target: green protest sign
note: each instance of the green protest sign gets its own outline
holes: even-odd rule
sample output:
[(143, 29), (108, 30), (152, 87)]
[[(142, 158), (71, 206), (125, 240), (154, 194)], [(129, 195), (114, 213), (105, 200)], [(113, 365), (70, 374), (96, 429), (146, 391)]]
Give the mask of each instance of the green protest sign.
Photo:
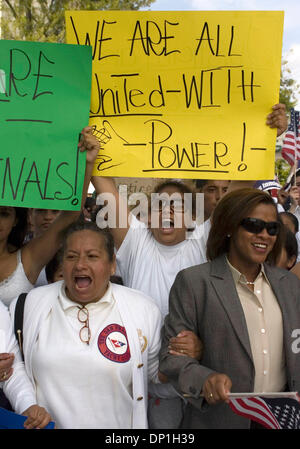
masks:
[(0, 205), (68, 210), (78, 210), (80, 206), (85, 164), (85, 154), (78, 151), (77, 147), (80, 132), (84, 126), (88, 126), (90, 101), (92, 55), (90, 46), (14, 41), (0, 41), (0, 94), (1, 124), (0, 128), (1, 138), (0, 161)]

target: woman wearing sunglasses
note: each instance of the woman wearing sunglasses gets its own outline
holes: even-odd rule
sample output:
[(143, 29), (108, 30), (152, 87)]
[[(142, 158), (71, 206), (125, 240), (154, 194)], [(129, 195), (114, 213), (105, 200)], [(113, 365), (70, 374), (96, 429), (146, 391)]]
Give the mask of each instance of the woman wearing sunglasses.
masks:
[[(240, 189), (226, 195), (219, 203), (214, 212), (207, 247), (208, 263), (189, 268), (179, 273), (170, 292), (169, 314), (165, 322), (161, 352), (160, 369), (188, 400), (183, 427), (188, 428), (252, 428), (251, 421), (233, 413), (227, 403), (229, 392), (275, 392), (300, 390), (300, 357), (292, 351), (292, 331), (300, 328), (300, 283), (295, 275), (274, 266), (281, 250), (285, 229), (280, 225), (276, 206), (269, 194), (255, 189)], [(204, 346), (202, 361), (189, 358), (170, 355), (168, 351), (168, 342), (181, 328), (190, 329), (202, 340)]]

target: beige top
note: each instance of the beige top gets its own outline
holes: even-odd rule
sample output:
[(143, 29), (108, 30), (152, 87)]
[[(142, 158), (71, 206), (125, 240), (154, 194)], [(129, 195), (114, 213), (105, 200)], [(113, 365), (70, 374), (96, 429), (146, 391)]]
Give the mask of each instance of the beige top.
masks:
[(277, 392), (284, 391), (287, 382), (285, 368), (285, 358), (283, 344), (283, 327), (281, 310), (270, 284), (266, 276), (263, 265), (261, 270), (254, 282), (254, 292), (248, 285), (245, 277), (227, 261), (230, 267), (246, 320), (252, 353), (255, 369), (255, 375), (254, 392)]

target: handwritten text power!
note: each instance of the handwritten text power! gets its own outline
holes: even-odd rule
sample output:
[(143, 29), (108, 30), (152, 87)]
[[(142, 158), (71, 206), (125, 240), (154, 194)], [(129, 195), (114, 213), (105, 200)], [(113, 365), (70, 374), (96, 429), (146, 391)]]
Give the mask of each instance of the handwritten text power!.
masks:
[[(161, 120), (155, 119), (151, 119), (146, 122), (151, 128), (151, 137), (149, 143), (149, 147), (151, 147), (151, 168), (144, 169), (143, 172), (175, 171), (180, 170), (188, 172), (198, 171), (204, 173), (229, 173), (232, 168), (232, 150), (230, 143), (222, 141), (217, 141), (209, 142), (199, 135), (199, 141), (191, 141), (184, 146), (177, 143), (171, 126)], [(260, 147), (252, 147), (247, 144), (247, 126), (245, 122), (241, 124), (239, 149), (234, 146), (235, 153), (239, 150), (239, 156), (237, 159), (237, 167), (234, 168), (239, 172), (245, 171), (248, 167), (245, 161), (245, 155), (246, 151), (266, 151), (266, 148)]]

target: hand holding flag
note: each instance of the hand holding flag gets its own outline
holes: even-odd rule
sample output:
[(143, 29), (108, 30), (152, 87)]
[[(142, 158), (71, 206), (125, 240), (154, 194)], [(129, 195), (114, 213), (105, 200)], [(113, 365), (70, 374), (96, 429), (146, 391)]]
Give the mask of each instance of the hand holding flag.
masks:
[(237, 393), (229, 395), (229, 405), (235, 413), (256, 422), (269, 429), (300, 429), (300, 398), (297, 392), (286, 392), (282, 393)]
[(214, 373), (209, 375), (204, 383), (202, 390), (203, 395), (208, 403), (212, 405), (216, 404), (218, 402), (222, 401), (229, 402), (228, 395), (230, 391), (232, 384), (231, 380), (226, 374)]

